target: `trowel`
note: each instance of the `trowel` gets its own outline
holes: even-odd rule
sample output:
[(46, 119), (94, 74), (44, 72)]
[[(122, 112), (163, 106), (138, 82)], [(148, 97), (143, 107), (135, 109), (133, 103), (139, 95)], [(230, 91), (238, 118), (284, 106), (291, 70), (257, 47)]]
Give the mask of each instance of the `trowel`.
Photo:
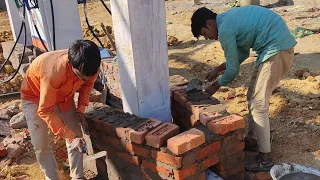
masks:
[(198, 79), (193, 79), (187, 84), (186, 93), (188, 94), (192, 94), (200, 92), (206, 89), (206, 88), (211, 84), (206, 81), (204, 82)]
[(191, 94), (195, 93), (200, 92), (202, 91), (202, 87), (203, 83), (201, 80), (197, 79), (192, 79), (187, 85), (186, 92), (187, 94)]
[(106, 156), (106, 151), (102, 151), (95, 154), (94, 153), (93, 149), (92, 144), (89, 133), (86, 131), (84, 131), (83, 127), (81, 124), (81, 128), (83, 135), (83, 137), (86, 143), (86, 148), (83, 149), (82, 153), (84, 153), (83, 159), (83, 163), (84, 175), (86, 179), (91, 179), (97, 176), (98, 175), (98, 171), (96, 165), (96, 159)]

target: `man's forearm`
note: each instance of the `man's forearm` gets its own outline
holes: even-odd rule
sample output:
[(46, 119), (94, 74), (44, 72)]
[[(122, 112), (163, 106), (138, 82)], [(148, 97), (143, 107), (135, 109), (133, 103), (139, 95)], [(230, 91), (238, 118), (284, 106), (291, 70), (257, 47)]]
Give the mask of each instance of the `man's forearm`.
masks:
[(223, 63), (217, 67), (219, 71), (219, 72), (227, 70), (226, 69), (226, 63)]

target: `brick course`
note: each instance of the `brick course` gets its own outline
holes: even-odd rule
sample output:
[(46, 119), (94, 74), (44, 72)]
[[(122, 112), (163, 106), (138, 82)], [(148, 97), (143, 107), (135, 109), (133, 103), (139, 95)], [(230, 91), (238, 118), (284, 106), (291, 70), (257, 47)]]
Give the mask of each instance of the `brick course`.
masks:
[[(219, 101), (204, 92), (196, 93), (191, 95), (186, 93), (185, 88), (186, 80), (181, 79), (181, 82), (174, 82), (171, 86), (171, 105), (173, 120), (175, 124), (169, 123), (163, 123), (158, 120), (154, 119), (141, 118), (101, 104), (96, 104), (87, 109), (86, 116), (89, 125), (91, 138), (97, 151), (106, 150), (108, 155), (106, 161), (108, 179), (162, 179), (175, 180), (179, 179), (190, 180), (204, 180), (206, 176), (205, 172), (208, 168), (212, 169), (219, 175), (225, 179), (243, 179), (244, 163), (243, 149), (244, 147), (244, 119), (240, 116), (234, 114), (230, 115), (227, 111), (225, 106), (219, 103)], [(117, 69), (113, 62), (103, 63), (104, 68), (112, 71)], [(112, 81), (116, 81), (115, 73), (109, 76)], [(176, 81), (180, 78), (175, 77)]]

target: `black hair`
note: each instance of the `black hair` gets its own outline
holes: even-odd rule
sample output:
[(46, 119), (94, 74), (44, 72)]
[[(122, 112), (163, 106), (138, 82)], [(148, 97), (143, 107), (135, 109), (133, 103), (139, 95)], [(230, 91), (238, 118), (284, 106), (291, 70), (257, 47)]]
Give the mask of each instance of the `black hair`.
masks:
[(201, 29), (204, 27), (208, 27), (206, 25), (206, 21), (211, 19), (212, 20), (216, 20), (216, 18), (217, 14), (208, 9), (204, 7), (202, 7), (195, 11), (191, 19), (191, 30), (194, 36), (194, 37), (199, 38)]
[(100, 51), (97, 45), (93, 42), (89, 40), (77, 40), (69, 47), (68, 54), (68, 58), (70, 63), (74, 68), (78, 70), (86, 76), (92, 76), (96, 74), (100, 66), (101, 60)]

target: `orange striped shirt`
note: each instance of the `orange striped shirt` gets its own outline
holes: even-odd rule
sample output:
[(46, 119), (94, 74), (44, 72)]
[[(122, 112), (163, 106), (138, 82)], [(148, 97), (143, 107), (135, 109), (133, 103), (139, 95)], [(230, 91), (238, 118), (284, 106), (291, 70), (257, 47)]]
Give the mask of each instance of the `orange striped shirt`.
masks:
[(28, 100), (39, 104), (38, 114), (48, 125), (55, 135), (59, 135), (69, 141), (76, 137), (76, 134), (66, 126), (63, 120), (55, 113), (54, 108), (57, 104), (61, 112), (65, 112), (72, 108), (74, 104), (74, 94), (77, 90), (79, 94), (77, 112), (84, 113), (85, 109), (89, 102), (89, 97), (98, 73), (93, 76), (87, 81), (80, 80), (74, 73), (71, 66), (68, 61), (68, 54), (67, 50), (60, 50), (43, 54), (36, 58), (31, 64), (26, 73), (26, 76), (23, 81), (21, 87), (21, 98), (24, 100)]

